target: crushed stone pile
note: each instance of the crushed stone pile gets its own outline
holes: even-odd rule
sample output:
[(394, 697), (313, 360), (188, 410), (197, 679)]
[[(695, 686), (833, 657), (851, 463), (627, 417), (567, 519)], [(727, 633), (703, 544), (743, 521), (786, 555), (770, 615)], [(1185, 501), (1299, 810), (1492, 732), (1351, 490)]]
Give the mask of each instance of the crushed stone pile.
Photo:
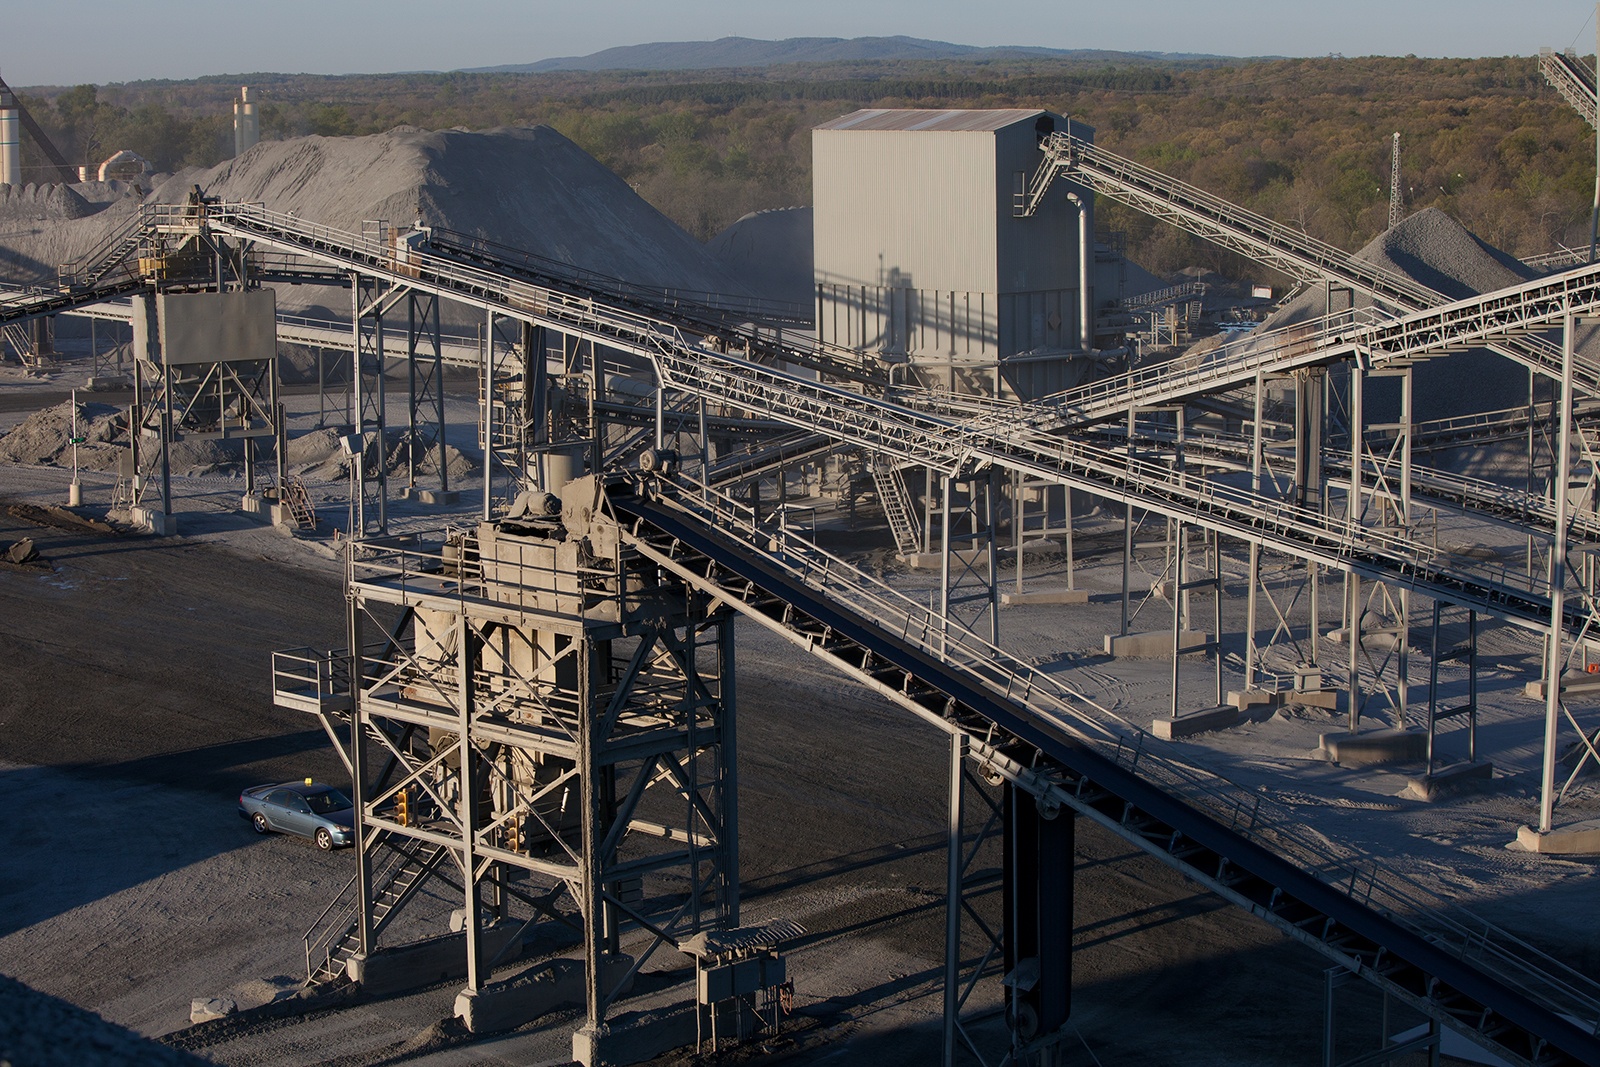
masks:
[(809, 206), (749, 212), (707, 242), (706, 250), (761, 298), (811, 307), (814, 296), (814, 247), (813, 210)]
[(47, 995), (9, 977), (0, 974), (0, 1063), (23, 1067), (123, 1067), (132, 1063), (154, 1067), (203, 1067), (208, 1061), (150, 1040), (58, 998)]
[[(34, 413), (0, 438), (0, 461), (22, 464), (69, 467), (73, 464), (72, 435), (72, 406), (70, 401)], [(77, 446), (77, 464), (81, 469), (99, 471), (115, 470), (127, 454), (127, 418), (125, 410), (93, 402), (78, 403), (78, 430), (85, 441)], [(173, 443), (169, 459), (173, 473), (192, 476), (233, 472), (243, 463), (242, 442), (189, 438)]]
[[(1390, 269), (1438, 292), (1442, 303), (1504, 288), (1538, 276), (1538, 272), (1482, 240), (1440, 209), (1430, 207), (1411, 216), (1367, 243), (1353, 258)], [(1505, 358), (1486, 350), (1473, 350), (1418, 363), (1413, 371), (1413, 418), (1420, 420), (1450, 417), (1503, 408), (1527, 397), (1527, 370)], [(1261, 331), (1274, 330), (1322, 317), (1328, 308), (1326, 288), (1312, 284), (1263, 321)], [(1397, 388), (1392, 380), (1369, 384), (1367, 409), (1373, 421), (1390, 421), (1398, 415)], [(1336, 290), (1334, 308), (1348, 307), (1348, 294)], [(1362, 308), (1371, 306), (1371, 300), (1357, 293), (1354, 304)]]
[[(339, 437), (332, 429), (314, 429), (289, 439), (285, 447), (285, 463), (289, 473), (316, 482), (334, 482), (349, 478), (349, 459), (342, 451)], [(385, 467), (391, 478), (405, 475), (408, 470), (409, 450), (402, 431), (390, 430), (385, 436)], [(447, 444), (445, 450), (445, 466), (449, 479), (464, 479), (477, 472), (479, 465), (455, 446)], [(431, 448), (417, 456), (417, 472), (431, 477), (438, 474), (437, 452)], [(375, 440), (369, 439), (367, 450), (369, 463), (376, 463)]]
[[(71, 441), (73, 422), (72, 406), (70, 401), (34, 413), (0, 438), (0, 461), (33, 465), (71, 466), (73, 458)], [(77, 447), (79, 467), (89, 470), (113, 470), (126, 450), (127, 436), (126, 411), (104, 404), (84, 402), (78, 405), (77, 419), (79, 435), (87, 439)]]
[[(645, 201), (624, 181), (551, 127), (537, 126), (476, 132), (399, 127), (386, 133), (360, 137), (310, 137), (261, 142), (241, 156), (212, 168), (151, 177), (147, 202), (182, 203), (196, 184), (209, 196), (255, 203), (358, 234), (366, 220), (385, 220), (397, 228), (415, 221), (480, 237), (635, 284), (749, 296), (746, 285), (691, 236)], [(84, 183), (78, 186), (41, 186), (0, 201), (0, 285), (53, 282), (59, 265), (96, 250), (138, 211), (137, 188), (119, 183)], [(319, 287), (283, 287), (278, 305), (286, 310), (331, 309), (338, 316), (348, 315), (348, 294)], [(41, 222), (40, 203), (49, 203), (54, 214)]]

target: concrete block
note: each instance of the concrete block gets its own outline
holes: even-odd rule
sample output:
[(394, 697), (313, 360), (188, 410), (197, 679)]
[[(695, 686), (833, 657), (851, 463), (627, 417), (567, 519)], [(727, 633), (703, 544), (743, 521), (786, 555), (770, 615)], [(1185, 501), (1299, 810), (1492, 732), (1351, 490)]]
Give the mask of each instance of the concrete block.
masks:
[[(346, 963), (347, 976), (368, 994), (382, 996), (419, 988), (439, 982), (462, 977), (466, 974), (466, 937), (464, 932), (450, 934), (403, 946), (381, 949), (370, 957), (352, 956)], [(490, 958), (499, 954), (518, 932), (519, 923), (486, 926), (480, 934), (484, 952)], [(520, 943), (511, 947), (502, 958), (502, 962), (516, 959), (520, 954)]]
[[(1592, 674), (1574, 671), (1564, 675), (1561, 684), (1562, 694), (1579, 695), (1600, 693), (1600, 673)], [(1543, 701), (1546, 695), (1546, 681), (1543, 678), (1526, 683), (1524, 691), (1526, 697)]]
[(1026, 591), (1020, 594), (1014, 592), (1002, 592), (1001, 601), (1003, 606), (1079, 604), (1087, 603), (1089, 599), (1089, 591), (1074, 589)]
[[(1140, 658), (1171, 659), (1173, 636), (1170, 630), (1105, 636), (1104, 649), (1106, 653), (1118, 658)], [(1179, 634), (1179, 650), (1181, 654), (1205, 651), (1211, 637), (1208, 633), (1199, 631), (1186, 631)]]
[[(937, 552), (925, 553), (917, 552), (900, 557), (912, 570), (924, 570), (939, 571), (943, 565), (943, 554)], [(965, 550), (951, 553), (952, 562), (959, 562), (970, 565), (978, 563), (987, 557), (987, 550)]]
[[(492, 983), (477, 991), (463, 990), (455, 998), (454, 1013), (472, 1033), (487, 1033), (513, 1029), (557, 1009), (584, 1006), (586, 995), (585, 966), (582, 960), (558, 959), (503, 982)], [(601, 985), (607, 989), (615, 989), (633, 965), (633, 957), (625, 955), (608, 956), (602, 966)], [(631, 991), (631, 976), (621, 995)]]
[(92, 376), (86, 380), (86, 388), (91, 391), (115, 391), (131, 389), (133, 384), (130, 376), (126, 374), (114, 375)]
[(1322, 734), (1316, 755), (1330, 762), (1349, 767), (1355, 767), (1421, 760), (1427, 757), (1427, 734), (1419, 730), (1377, 730), (1368, 732), (1332, 732)]
[(1552, 855), (1581, 855), (1600, 854), (1600, 820), (1591, 820), (1556, 829), (1544, 834), (1532, 827), (1524, 826), (1519, 828), (1515, 843), (1526, 851)]
[(1243, 712), (1258, 707), (1278, 708), (1286, 706), (1305, 706), (1336, 710), (1339, 692), (1332, 690), (1318, 689), (1314, 690), (1262, 690), (1228, 691), (1227, 702)]
[(428, 505), (453, 505), (459, 502), (459, 492), (454, 490), (440, 491), (408, 486), (400, 490), (400, 499), (411, 500)]
[(237, 1004), (233, 999), (224, 997), (192, 999), (190, 1016), (191, 1024), (197, 1024), (217, 1020), (237, 1013)]
[(1228, 728), (1237, 724), (1241, 717), (1239, 709), (1231, 704), (1195, 713), (1183, 715), (1176, 719), (1160, 718), (1153, 720), (1150, 732), (1158, 738), (1172, 740)]
[(1420, 776), (1410, 779), (1402, 794), (1405, 798), (1425, 801), (1433, 801), (1452, 794), (1469, 790), (1492, 780), (1492, 764), (1485, 760), (1471, 763), (1464, 763), (1437, 770), (1431, 775)]
[(658, 1011), (624, 1013), (613, 1018), (594, 1031), (586, 1026), (573, 1033), (573, 1060), (585, 1067), (624, 1067), (656, 1058), (665, 1052), (692, 1044), (696, 1040), (698, 1005), (688, 1004)]
[(140, 527), (157, 536), (164, 536), (176, 534), (177, 530), (176, 516), (166, 514), (158, 510), (142, 507), (135, 507), (130, 510), (130, 521), (132, 525)]

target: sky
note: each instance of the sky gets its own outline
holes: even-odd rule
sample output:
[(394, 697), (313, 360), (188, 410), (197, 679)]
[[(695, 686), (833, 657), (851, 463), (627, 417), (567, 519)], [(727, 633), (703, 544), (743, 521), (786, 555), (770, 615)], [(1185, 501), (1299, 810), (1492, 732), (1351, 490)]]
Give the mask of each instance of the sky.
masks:
[(4, 0), (0, 36), (0, 76), (13, 86), (66, 85), (261, 72), (341, 74), (490, 66), (585, 54), (620, 45), (740, 36), (766, 39), (903, 35), (973, 45), (1030, 44), (1044, 47), (1286, 56), (1361, 55), (1475, 56), (1534, 55), (1540, 46), (1595, 51), (1593, 0), (1226, 0), (952, 0), (361, 0), (56, 0), (44, 4)]

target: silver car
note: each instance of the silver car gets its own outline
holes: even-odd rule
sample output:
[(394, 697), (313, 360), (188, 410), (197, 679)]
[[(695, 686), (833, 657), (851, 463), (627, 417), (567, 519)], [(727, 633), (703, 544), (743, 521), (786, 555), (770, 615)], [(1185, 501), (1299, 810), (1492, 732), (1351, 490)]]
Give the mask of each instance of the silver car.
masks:
[(301, 782), (258, 785), (244, 790), (239, 797), (239, 815), (250, 820), (256, 833), (283, 832), (309, 838), (323, 851), (353, 844), (353, 805), (345, 795), (332, 787), (307, 779)]

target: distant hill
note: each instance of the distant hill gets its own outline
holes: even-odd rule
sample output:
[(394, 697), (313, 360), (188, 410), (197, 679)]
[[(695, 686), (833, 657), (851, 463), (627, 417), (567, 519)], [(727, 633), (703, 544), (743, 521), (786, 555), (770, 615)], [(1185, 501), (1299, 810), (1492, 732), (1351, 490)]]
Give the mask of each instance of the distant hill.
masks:
[(793, 38), (777, 41), (730, 37), (713, 41), (665, 42), (610, 48), (587, 56), (550, 58), (531, 63), (463, 69), (463, 73), (534, 73), (560, 71), (638, 70), (683, 70), (757, 67), (793, 63), (831, 63), (882, 60), (947, 59), (976, 60), (1011, 57), (1045, 57), (1094, 63), (1187, 62), (1223, 59), (1227, 57), (1183, 53), (1123, 52), (1083, 49), (1071, 50), (1026, 46), (977, 47), (901, 36), (852, 38)]

